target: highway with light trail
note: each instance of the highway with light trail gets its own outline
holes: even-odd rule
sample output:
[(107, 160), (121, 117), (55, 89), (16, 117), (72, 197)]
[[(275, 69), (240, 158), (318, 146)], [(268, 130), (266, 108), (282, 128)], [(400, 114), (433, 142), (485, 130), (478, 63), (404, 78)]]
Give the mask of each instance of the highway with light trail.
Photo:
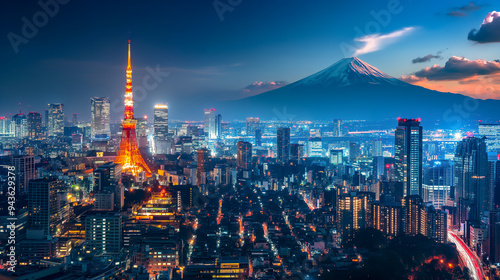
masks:
[(456, 245), (458, 251), (461, 259), (467, 266), (470, 272), (470, 276), (475, 280), (484, 280), (485, 278), (480, 264), (474, 254), (467, 245), (463, 242), (461, 238), (454, 233), (448, 229), (448, 240)]

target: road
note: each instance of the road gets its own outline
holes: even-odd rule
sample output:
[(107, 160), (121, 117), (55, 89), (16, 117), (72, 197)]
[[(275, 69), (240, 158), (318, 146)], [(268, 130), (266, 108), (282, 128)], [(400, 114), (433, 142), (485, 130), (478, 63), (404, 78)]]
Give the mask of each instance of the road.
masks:
[(459, 253), (460, 257), (467, 266), (470, 272), (471, 277), (476, 280), (485, 280), (480, 264), (476, 258), (474, 254), (467, 245), (463, 242), (461, 238), (456, 235), (456, 234), (449, 230), (448, 233), (448, 240), (456, 245), (457, 249)]

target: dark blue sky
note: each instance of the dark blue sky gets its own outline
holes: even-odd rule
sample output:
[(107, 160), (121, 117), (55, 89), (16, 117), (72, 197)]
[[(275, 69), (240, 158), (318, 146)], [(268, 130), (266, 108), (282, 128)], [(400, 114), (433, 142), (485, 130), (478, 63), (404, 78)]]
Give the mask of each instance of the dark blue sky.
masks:
[[(120, 106), (125, 87), (126, 45), (129, 31), (132, 39), (133, 84), (150, 88), (145, 95), (136, 102), (136, 115), (151, 114), (154, 103), (169, 102), (171, 118), (197, 120), (202, 118), (202, 113), (197, 115), (192, 112), (220, 100), (240, 98), (252, 93), (242, 89), (257, 81), (267, 82), (278, 81), (292, 82), (318, 71), (353, 53), (343, 52), (341, 46), (346, 44), (362, 48), (362, 43), (355, 44), (355, 39), (363, 35), (356, 32), (356, 28), (377, 27), (366, 34), (378, 32), (382, 39), (374, 42), (378, 47), (360, 55), (363, 60), (396, 77), (414, 73), (435, 63), (443, 66), (451, 56), (491, 60), (498, 59), (498, 44), (479, 44), (466, 39), (469, 31), (480, 26), (486, 14), (499, 8), (485, 2), (453, 1), (349, 1), (309, 1), (219, 0), (227, 5), (232, 2), (238, 4), (222, 14), (222, 21), (214, 5), (214, 1), (171, 0), (121, 1), (70, 0), (66, 5), (59, 5), (59, 11), (37, 30), (26, 44), (19, 44), (17, 54), (8, 38), (14, 34), (22, 36), (23, 16), (33, 23), (33, 16), (43, 10), (37, 1), (6, 0), (1, 2), (0, 79), (0, 116), (15, 112), (20, 101), (25, 112), (30, 104), (33, 110), (43, 112), (47, 103), (60, 102), (65, 104), (67, 116), (78, 112), (83, 120), (89, 119), (90, 96), (109, 96)], [(399, 12), (377, 24), (374, 15), (388, 10), (388, 5), (395, 5)], [(158, 67), (170, 76), (144, 83), (149, 70)], [(424, 63), (413, 64), (411, 59), (439, 53), (438, 57)], [(117, 106), (112, 110), (114, 120), (122, 116), (121, 107)]]

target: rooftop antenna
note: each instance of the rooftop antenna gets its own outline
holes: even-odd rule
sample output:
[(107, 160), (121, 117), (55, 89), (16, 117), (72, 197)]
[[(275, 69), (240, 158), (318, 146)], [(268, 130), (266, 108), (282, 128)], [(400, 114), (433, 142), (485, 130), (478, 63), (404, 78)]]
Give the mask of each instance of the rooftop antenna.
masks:
[(19, 113), (21, 116), (22, 112), (21, 107), (21, 103), (19, 103)]

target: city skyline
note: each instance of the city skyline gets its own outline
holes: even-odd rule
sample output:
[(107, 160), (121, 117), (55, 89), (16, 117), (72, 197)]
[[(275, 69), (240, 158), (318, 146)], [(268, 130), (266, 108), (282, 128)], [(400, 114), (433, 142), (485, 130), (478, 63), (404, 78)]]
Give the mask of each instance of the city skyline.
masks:
[[(496, 38), (485, 38), (488, 25), (481, 26), (482, 22), (496, 24), (495, 7), (488, 3), (470, 2), (439, 2), (429, 6), (425, 2), (393, 1), (386, 3), (372, 3), (356, 8), (358, 17), (349, 17), (340, 11), (354, 9), (353, 4), (323, 2), (313, 5), (275, 2), (271, 3), (240, 1), (234, 7), (218, 8), (212, 3), (194, 6), (189, 3), (140, 5), (133, 1), (123, 6), (112, 7), (104, 3), (98, 4), (105, 10), (117, 7), (122, 13), (114, 13), (117, 22), (127, 21), (124, 28), (111, 26), (87, 39), (86, 25), (77, 25), (84, 19), (74, 15), (78, 11), (89, 9), (85, 5), (70, 1), (59, 5), (50, 22), (38, 28), (36, 34), (25, 43), (19, 43), (17, 55), (8, 36), (0, 46), (9, 71), (1, 75), (5, 80), (1, 83), (0, 92), (17, 92), (8, 96), (0, 109), (3, 115), (11, 113), (8, 108), (21, 103), (25, 111), (29, 104), (40, 113), (39, 104), (66, 103), (68, 112), (79, 113), (82, 119), (90, 119), (89, 112), (79, 109), (77, 105), (84, 101), (75, 98), (99, 96), (111, 97), (113, 121), (117, 119), (121, 95), (120, 85), (123, 78), (118, 74), (124, 66), (119, 57), (123, 40), (130, 31), (136, 45), (136, 65), (139, 81), (149, 76), (153, 78), (143, 100), (137, 102), (139, 115), (151, 115), (154, 104), (168, 102), (172, 107), (171, 114), (173, 119), (190, 119), (179, 108), (184, 107), (188, 95), (193, 108), (199, 110), (212, 106), (210, 102), (241, 98), (291, 83), (322, 69), (344, 57), (358, 56), (393, 76), (415, 84), (442, 91), (463, 93), (484, 98), (496, 98), (495, 76), (499, 69), (494, 52)], [(173, 30), (174, 23), (192, 20), (177, 13), (167, 20), (152, 19), (146, 24), (135, 19), (130, 22), (131, 14), (136, 9), (171, 13), (175, 10), (186, 11), (197, 19), (195, 23)], [(4, 33), (22, 35), (23, 16), (30, 20), (37, 11), (45, 11), (37, 4), (21, 9), (11, 2), (12, 7), (7, 19), (12, 23)], [(67, 35), (65, 41), (55, 40), (64, 44), (65, 52), (55, 53), (47, 48), (56, 34)], [(254, 36), (262, 35), (261, 43), (252, 42), (232, 29), (249, 30), (254, 29), (250, 34)], [(181, 40), (180, 34), (187, 32), (201, 33), (202, 29), (208, 34)], [(20, 84), (12, 75), (19, 75), (20, 68), (31, 83)], [(380, 34), (371, 41), (359, 41), (363, 35)], [(280, 11), (274, 14), (258, 11), (262, 6)], [(78, 38), (70, 34), (70, 27), (74, 24), (80, 33)], [(293, 15), (301, 10), (305, 18), (293, 22)], [(95, 16), (95, 25), (108, 19), (101, 14)], [(342, 28), (333, 28), (338, 21), (345, 21)], [(158, 27), (167, 27), (165, 38)], [(90, 54), (78, 46), (87, 45), (86, 49), (93, 50)], [(264, 19), (256, 25), (256, 14)], [(433, 38), (433, 45), (425, 44), (429, 37)], [(307, 11), (316, 10), (313, 20)], [(37, 62), (26, 68), (26, 61)], [(272, 24), (277, 18), (283, 25)], [(427, 20), (416, 20), (420, 14)], [(29, 75), (30, 71), (37, 71), (38, 75)], [(199, 46), (200, 39), (207, 43)], [(38, 88), (28, 89), (36, 83)], [(104, 72), (109, 79), (102, 79)], [(103, 36), (105, 31), (112, 36)], [(318, 13), (316, 7), (323, 7)], [(475, 28), (481, 32), (471, 32)]]
[(415, 279), (500, 280), (500, 60), (495, 49), (500, 40), (500, 14), (495, 3), (472, 1), (423, 1), (401, 0), (344, 2), (321, 0), (313, 2), (276, 0), (148, 1), (131, 0), (118, 2), (40, 0), (32, 3), (15, 1), (0, 4), (3, 38), (0, 42), (0, 95), (0, 279), (96, 279), (205, 280), (227, 278), (241, 280)]

